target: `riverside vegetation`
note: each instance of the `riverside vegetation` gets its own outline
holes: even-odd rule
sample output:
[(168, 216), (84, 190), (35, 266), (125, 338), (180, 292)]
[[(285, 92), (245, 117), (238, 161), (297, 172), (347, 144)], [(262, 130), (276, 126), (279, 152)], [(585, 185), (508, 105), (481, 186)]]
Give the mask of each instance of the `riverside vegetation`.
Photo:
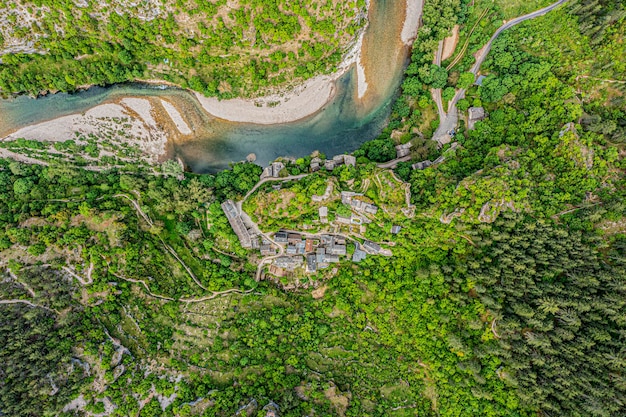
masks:
[(0, 72), (0, 89), (3, 94), (18, 93), (38, 94), (49, 91), (70, 91), (82, 86), (112, 84), (131, 80), (155, 78), (176, 83), (207, 95), (223, 98), (260, 95), (273, 87), (293, 85), (317, 74), (334, 70), (351, 42), (366, 22), (365, 0), (342, 1), (312, 0), (295, 4), (284, 0), (241, 0), (237, 1), (179, 0), (175, 2), (146, 1), (131, 4), (125, 1), (76, 3), (64, 0), (44, 0), (17, 2), (3, 0), (0, 4), (0, 54), (2, 61)]
[[(367, 227), (367, 239), (395, 241), (392, 258), (370, 256), (361, 263), (343, 262), (335, 273), (312, 275), (309, 285), (286, 291), (280, 284), (254, 280), (256, 256), (241, 248), (218, 204), (228, 198), (238, 200), (254, 187), (262, 170), (254, 164), (238, 164), (216, 175), (184, 174), (183, 179), (139, 167), (93, 172), (51, 160), (49, 166), (27, 165), (7, 160), (0, 161), (0, 257), (2, 264), (0, 339), (0, 411), (7, 415), (229, 416), (266, 414), (262, 407), (276, 403), (282, 416), (325, 415), (360, 416), (622, 416), (626, 410), (624, 338), (626, 327), (626, 163), (624, 147), (626, 116), (623, 81), (625, 11), (622, 2), (579, 0), (504, 33), (497, 40), (482, 70), (487, 76), (482, 86), (468, 89), (466, 103), (484, 106), (490, 115), (469, 132), (461, 121), (457, 148), (438, 150), (425, 140), (413, 152), (417, 159), (444, 153), (446, 161), (423, 170), (411, 170), (409, 164), (399, 164), (394, 173), (410, 184), (415, 216), (392, 212), (382, 225)], [(409, 140), (436, 128), (427, 121), (433, 107), (423, 83), (429, 81), (412, 65), (386, 131), (354, 153), (358, 164), (315, 173), (277, 189), (262, 186), (244, 207), (271, 230), (306, 223), (315, 215), (306, 205), (312, 194), (322, 195), (329, 181), (338, 190), (349, 190), (381, 173), (375, 162), (393, 158), (395, 141)], [(424, 25), (438, 24), (425, 17), (441, 6), (459, 21), (471, 23), (483, 13), (480, 4), (452, 1), (426, 2)], [(384, 207), (383, 198), (402, 201), (396, 190), (385, 190), (383, 181), (367, 196)], [(308, 157), (287, 165), (284, 176), (308, 172)], [(459, 85), (454, 70), (436, 76), (441, 87)], [(452, 26), (425, 31), (438, 41)], [(388, 233), (391, 223), (404, 227), (398, 235)], [(280, 198), (281, 210), (266, 205)], [(425, 60), (417, 48), (412, 62)]]

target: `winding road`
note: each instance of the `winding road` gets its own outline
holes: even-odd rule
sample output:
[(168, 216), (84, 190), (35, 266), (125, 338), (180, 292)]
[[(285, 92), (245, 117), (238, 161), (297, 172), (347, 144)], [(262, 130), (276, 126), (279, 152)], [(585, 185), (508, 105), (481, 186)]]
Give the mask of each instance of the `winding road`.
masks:
[(93, 283), (92, 274), (94, 266), (93, 262), (91, 262), (87, 271), (86, 277), (88, 278), (84, 279), (83, 279), (68, 267), (62, 265), (62, 269), (68, 273), (71, 276), (78, 280), (83, 286), (89, 285)]
[(263, 266), (272, 260), (283, 255), (284, 253), (284, 248), (272, 239), (260, 229), (257, 223), (253, 221), (247, 213), (242, 208), (244, 202), (262, 185), (268, 182), (282, 182), (301, 179), (311, 174), (299, 174), (301, 175), (290, 176), (279, 178), (270, 177), (260, 180), (240, 201), (236, 202), (237, 209), (244, 223), (258, 235), (261, 236), (278, 248), (279, 253), (275, 255), (271, 255), (261, 259), (257, 268), (256, 276), (256, 280), (259, 281), (262, 273)]
[(252, 194), (262, 185), (268, 182), (281, 182), (301, 179), (311, 174), (301, 174), (299, 175), (275, 178), (273, 177), (268, 177), (261, 180), (246, 194), (241, 201), (237, 203), (239, 211), (241, 212), (240, 205), (244, 203), (249, 197)]
[[(477, 76), (481, 66), (491, 50), (493, 43), (502, 32), (527, 20), (533, 19), (544, 15), (570, 0), (560, 0), (550, 5), (531, 13), (513, 19), (499, 27), (482, 49), (477, 57), (475, 64), (471, 67), (470, 72)], [(440, 112), (440, 124), (437, 130), (433, 136), (433, 140), (435, 140), (442, 144), (448, 143), (450, 139), (447, 132), (456, 127), (458, 120), (458, 114), (456, 106), (459, 100), (465, 97), (466, 89), (458, 89), (453, 99), (449, 102), (448, 111), (442, 120)], [(433, 98), (437, 104), (438, 108), (442, 106), (441, 99), (441, 95), (433, 94)]]
[[(437, 106), (439, 118), (442, 120), (446, 117), (446, 113), (443, 108), (442, 99), (442, 92), (441, 88), (431, 88), (431, 94)], [(435, 55), (434, 64), (438, 66), (441, 66), (442, 55), (444, 46), (444, 42), (443, 40), (439, 42), (438, 49)]]
[(544, 8), (519, 17), (511, 20), (499, 27), (488, 42), (483, 48), (476, 62), (470, 71), (475, 75), (477, 74), (484, 60), (490, 51), (492, 45), (495, 40), (503, 31), (512, 27), (524, 21), (536, 18), (544, 15), (570, 0), (560, 0)]

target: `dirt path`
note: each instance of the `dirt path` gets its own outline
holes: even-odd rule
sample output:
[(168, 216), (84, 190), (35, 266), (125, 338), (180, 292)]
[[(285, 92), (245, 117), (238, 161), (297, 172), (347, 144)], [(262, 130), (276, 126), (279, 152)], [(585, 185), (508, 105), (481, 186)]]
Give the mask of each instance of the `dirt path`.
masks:
[(282, 247), (283, 246), (277, 246), (280, 248), (280, 252), (278, 255), (274, 255), (263, 258), (259, 263), (256, 273), (255, 278), (256, 281), (260, 281), (264, 266), (272, 261), (272, 260), (277, 258), (283, 255), (284, 251)]
[(124, 198), (128, 200), (129, 200), (136, 210), (146, 222), (147, 223), (152, 227), (154, 225), (152, 221), (147, 215), (141, 208), (137, 202), (137, 201), (125, 194), (116, 194), (112, 197), (117, 198)]
[(459, 40), (459, 26), (458, 24), (453, 27), (452, 35), (448, 37), (443, 40), (443, 53), (441, 59), (446, 60), (452, 56), (458, 44)]
[[(415, 207), (411, 202), (411, 184), (403, 181), (403, 180), (399, 178), (393, 170), (389, 170), (393, 178), (401, 184), (404, 189), (405, 193), (405, 202), (407, 206), (406, 209), (410, 211), (415, 209)], [(413, 216), (408, 216), (407, 214), (407, 217), (413, 217), (414, 215), (413, 213)]]
[(85, 286), (93, 283), (93, 280), (91, 276), (94, 266), (93, 262), (91, 262), (89, 267), (87, 271), (87, 279), (83, 279), (68, 267), (64, 266), (61, 268), (73, 277), (77, 279), (81, 284)]
[[(438, 113), (440, 121), (445, 119), (446, 113), (443, 108), (442, 97), (442, 90), (439, 88), (431, 88), (431, 95), (437, 106)], [(441, 62), (444, 44), (444, 42), (440, 40), (438, 47), (437, 51), (436, 51), (433, 63), (438, 66), (441, 66)]]
[(456, 65), (463, 57), (469, 45), (470, 40), (471, 36), (476, 28), (480, 22), (487, 14), (490, 8), (486, 8), (483, 12), (479, 18), (470, 31), (466, 40), (462, 48), (459, 52), (455, 58), (446, 68), (448, 71)]
[(182, 298), (178, 300), (186, 303), (195, 303), (207, 301), (211, 300), (217, 297), (232, 294), (248, 294), (253, 292), (253, 289), (248, 290), (244, 291), (237, 289), (231, 289), (222, 291), (215, 292), (214, 290), (213, 295), (199, 298), (187, 298), (189, 299)]
[(237, 203), (239, 211), (241, 212), (240, 206), (262, 185), (268, 182), (277, 181), (282, 181), (280, 182), (295, 180), (303, 178), (311, 174), (299, 174), (301, 175), (289, 176), (282, 178), (276, 178), (270, 177), (260, 180), (243, 198), (240, 202)]
[(500, 339), (500, 337), (497, 332), (496, 329), (496, 319), (494, 318), (491, 324), (491, 330), (493, 334), (496, 339)]
[(40, 308), (53, 312), (58, 315), (60, 315), (60, 312), (54, 309), (49, 308), (41, 305), (35, 304), (31, 302), (26, 300), (16, 299), (11, 299), (7, 300), (0, 300), (0, 305), (5, 304), (3, 305), (20, 304), (24, 304), (34, 308)]
[(142, 280), (138, 280), (125, 277), (113, 272), (109, 272), (114, 276), (125, 281), (133, 283), (140, 284), (144, 287), (148, 295), (155, 298), (167, 301), (175, 301), (187, 303), (195, 303), (207, 301), (214, 299), (220, 296), (224, 296), (230, 294), (247, 294), (253, 292), (253, 289), (248, 290), (244, 291), (237, 289), (232, 289), (220, 291), (210, 291), (211, 295), (199, 298), (181, 298), (177, 300), (173, 298), (157, 294), (151, 292), (146, 282)]
[[(186, 264), (178, 255), (174, 249), (162, 239), (162, 237), (157, 235), (159, 239), (165, 248), (180, 264), (186, 271), (195, 283), (201, 288), (206, 291), (209, 291), (197, 278), (193, 272)], [(153, 222), (146, 213), (142, 210), (137, 201), (131, 198), (125, 194), (117, 194), (113, 196), (117, 198), (121, 197), (125, 198), (130, 201), (136, 210), (140, 215), (148, 224), (151, 227), (155, 226)]]
[(12, 280), (19, 284), (34, 298), (36, 297), (36, 294), (32, 288), (24, 282), (20, 281), (18, 277), (12, 272), (10, 268), (7, 267), (7, 271)]
[[(160, 235), (159, 238), (164, 246), (176, 260), (180, 263), (197, 285), (203, 289), (203, 290), (211, 292), (212, 295), (196, 299), (192, 298), (181, 298), (178, 301), (188, 303), (207, 301), (217, 297), (232, 293), (238, 293), (243, 294), (251, 292), (253, 290), (244, 291), (237, 289), (231, 289), (218, 292), (210, 290), (200, 283), (189, 267), (182, 260), (171, 246), (164, 242)], [(140, 284), (144, 287), (149, 295), (153, 297), (168, 301), (176, 301), (173, 298), (152, 293), (149, 287), (145, 281), (128, 278), (111, 272), (115, 276), (129, 282)], [(124, 194), (118, 194), (113, 197), (123, 197), (130, 201), (136, 210), (145, 221), (152, 227), (154, 224), (150, 218), (141, 208), (137, 201)], [(294, 179), (303, 177), (309, 174), (302, 175), (289, 178)], [(262, 182), (260, 182), (254, 187), (258, 188)], [(255, 188), (245, 196), (247, 198)], [(288, 180), (288, 178), (284, 178), (281, 180)], [(93, 264), (92, 264), (89, 271), (91, 271)], [(138, 196), (140, 194), (135, 191)]]
[(0, 148), (0, 157), (10, 159), (27, 164), (36, 165), (49, 166), (48, 162), (43, 161), (16, 153), (4, 148)]
[(580, 75), (576, 77), (577, 82), (580, 78), (596, 80), (597, 81), (611, 83), (615, 83), (626, 84), (626, 81), (621, 80), (605, 79), (597, 77), (585, 75)]
[(267, 263), (276, 258), (284, 255), (284, 248), (272, 239), (260, 229), (257, 223), (253, 221), (247, 213), (243, 209), (243, 203), (262, 185), (268, 182), (278, 181), (282, 182), (296, 180), (306, 177), (311, 174), (299, 174), (301, 175), (290, 176), (282, 178), (266, 178), (258, 182), (240, 201), (236, 202), (236, 207), (244, 222), (248, 226), (258, 235), (261, 236), (270, 242), (279, 249), (279, 253), (276, 255), (272, 255), (264, 258), (260, 261), (256, 272), (255, 279), (259, 282), (263, 268)]
[(118, 274), (111, 271), (109, 271), (110, 274), (116, 277), (125, 281), (133, 283), (140, 284), (144, 287), (147, 293), (152, 297), (168, 301), (175, 301), (173, 298), (160, 295), (152, 293), (149, 288), (145, 281), (128, 278)]

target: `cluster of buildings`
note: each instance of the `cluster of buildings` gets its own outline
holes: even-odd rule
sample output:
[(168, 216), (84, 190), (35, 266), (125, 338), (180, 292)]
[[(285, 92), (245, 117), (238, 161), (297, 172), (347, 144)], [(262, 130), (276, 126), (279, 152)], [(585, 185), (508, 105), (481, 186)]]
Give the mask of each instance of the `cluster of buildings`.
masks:
[[(375, 205), (361, 199), (362, 195), (357, 193), (344, 191), (341, 194), (342, 203), (349, 206), (357, 212), (359, 212), (348, 215), (335, 214), (334, 224), (343, 225), (362, 225), (367, 223), (371, 223), (371, 221), (365, 214), (375, 215), (378, 211), (378, 207)], [(320, 223), (329, 223), (328, 215), (329, 211), (327, 206), (321, 206), (318, 210)]]
[(412, 146), (412, 142), (407, 142), (409, 143), (402, 144), (395, 146), (396, 152), (396, 156), (398, 159), (401, 158), (408, 156), (410, 154), (410, 150)]
[[(433, 165), (436, 165), (441, 163), (445, 161), (446, 157), (445, 154), (443, 154), (433, 161), (427, 160), (419, 162), (412, 164), (412, 169), (415, 170), (423, 170)], [(450, 151), (455, 150), (460, 146), (458, 142), (453, 142), (450, 147)]]
[(362, 197), (364, 194), (353, 193), (355, 192), (342, 191), (341, 196), (342, 203), (347, 205), (357, 211), (375, 215), (379, 209), (376, 205), (368, 203), (362, 199), (357, 197)]
[[(285, 245), (286, 255), (277, 257), (270, 266), (269, 271), (273, 275), (281, 277), (300, 268), (304, 268), (306, 273), (315, 273), (319, 270), (327, 268), (332, 264), (340, 262), (342, 258), (348, 259), (346, 238), (338, 235), (323, 234), (318, 237), (304, 237), (298, 233), (279, 231), (274, 236), (274, 240), (277, 244)], [(359, 262), (367, 258), (367, 254), (391, 256), (391, 251), (382, 248), (378, 243), (365, 240), (363, 244), (355, 243), (355, 249), (350, 260), (354, 262)], [(399, 233), (400, 226), (394, 226), (392, 233)]]
[(237, 236), (242, 247), (247, 248), (253, 248), (253, 239), (256, 243), (258, 247), (258, 236), (247, 228), (239, 212), (235, 203), (231, 200), (228, 200), (220, 204), (233, 230)]
[[(356, 166), (356, 157), (350, 155), (344, 154), (335, 156), (331, 159), (322, 159), (318, 157), (312, 158), (309, 168), (312, 173), (320, 170), (323, 166), (326, 170), (330, 171), (342, 165), (347, 165)], [(284, 162), (280, 161), (275, 161), (265, 168), (260, 178), (262, 179), (269, 178), (280, 178), (280, 173), (286, 166)]]
[(432, 165), (433, 165), (433, 162), (429, 160), (425, 160), (425, 161), (418, 162), (414, 164), (411, 165), (411, 166), (413, 170), (423, 170)]
[[(398, 159), (406, 157), (410, 155), (410, 151), (412, 146), (412, 142), (407, 142), (409, 143), (398, 145), (396, 147), (396, 155)], [(427, 168), (437, 163), (429, 160), (425, 160), (411, 165), (413, 170), (422, 170)]]
[[(277, 276), (283, 276), (288, 272), (292, 272), (299, 268), (304, 267), (307, 273), (314, 273), (321, 269), (328, 268), (331, 264), (340, 262), (341, 259), (348, 256), (346, 240), (344, 237), (335, 235), (325, 234), (313, 238), (311, 237), (305, 238), (298, 233), (279, 231), (274, 236), (274, 240), (277, 244), (284, 245), (286, 255), (275, 258), (270, 268), (270, 273)], [(359, 249), (357, 244), (357, 249), (353, 256), (353, 260), (358, 262), (366, 258), (366, 253)]]
[(286, 255), (276, 258), (273, 264), (276, 268), (270, 268), (270, 272), (281, 277), (285, 271), (293, 271), (303, 265), (306, 258), (306, 271), (310, 273), (314, 273), (319, 269), (327, 268), (330, 264), (339, 262), (341, 257), (347, 256), (347, 248), (345, 238), (339, 236), (329, 235), (322, 235), (318, 238), (303, 238), (302, 234), (279, 231), (274, 236), (274, 241), (278, 244), (285, 245), (285, 251)]
[(356, 166), (356, 157), (349, 155), (345, 154), (335, 156), (331, 159), (322, 160), (322, 159), (318, 157), (312, 158), (310, 165), (310, 171), (315, 172), (320, 170), (322, 166), (328, 171), (332, 171), (333, 169), (345, 164), (346, 165)]
[(267, 178), (277, 178), (280, 176), (280, 172), (285, 168), (285, 164), (284, 163), (279, 161), (274, 162), (264, 169), (260, 177), (261, 180)]
[(269, 240), (264, 237), (260, 236), (253, 230), (247, 227), (242, 217), (237, 208), (236, 204), (232, 200), (228, 200), (221, 204), (222, 209), (226, 216), (242, 247), (248, 249), (254, 249), (259, 250), (263, 256), (268, 256), (276, 254), (276, 249)]

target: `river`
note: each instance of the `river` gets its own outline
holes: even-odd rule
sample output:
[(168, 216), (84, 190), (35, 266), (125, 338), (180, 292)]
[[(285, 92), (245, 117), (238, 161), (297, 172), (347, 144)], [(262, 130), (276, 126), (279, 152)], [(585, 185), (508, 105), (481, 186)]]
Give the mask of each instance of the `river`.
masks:
[(214, 117), (203, 111), (196, 98), (189, 92), (174, 88), (165, 89), (139, 84), (123, 84), (105, 88), (95, 87), (73, 94), (54, 94), (36, 99), (24, 96), (8, 100), (0, 100), (0, 138), (19, 128), (74, 113), (81, 113), (99, 104), (116, 101), (126, 97), (162, 97), (174, 102), (194, 128), (195, 133), (191, 139), (180, 140), (172, 139), (168, 145), (167, 157), (180, 157), (191, 170), (198, 173), (213, 172), (226, 168), (229, 163), (243, 160), (251, 153), (256, 154), (256, 163), (263, 166), (280, 156), (302, 157), (318, 150), (330, 156), (355, 150), (363, 143), (378, 136), (387, 122), (393, 101), (397, 94), (410, 50), (401, 42), (401, 34), (407, 0), (372, 0), (369, 12), (369, 25), (364, 36), (361, 61), (368, 89), (359, 98), (357, 72), (355, 66), (337, 80), (335, 97), (316, 114), (295, 122), (275, 125), (262, 125), (228, 122)]

